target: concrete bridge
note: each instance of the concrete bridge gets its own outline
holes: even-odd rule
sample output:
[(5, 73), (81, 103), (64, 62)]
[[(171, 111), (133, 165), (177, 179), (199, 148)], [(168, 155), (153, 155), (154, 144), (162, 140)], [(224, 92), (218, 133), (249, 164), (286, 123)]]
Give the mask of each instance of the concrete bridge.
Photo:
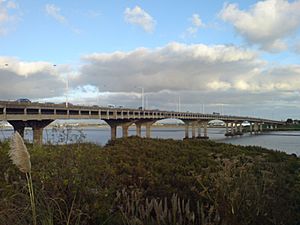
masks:
[(56, 119), (95, 119), (104, 120), (111, 128), (111, 139), (117, 138), (117, 127), (121, 125), (123, 137), (128, 137), (128, 127), (135, 124), (137, 136), (141, 136), (142, 125), (146, 127), (146, 137), (150, 138), (151, 134), (151, 125), (157, 121), (165, 119), (178, 119), (183, 121), (185, 125), (185, 138), (189, 138), (190, 128), (192, 132), (192, 138), (199, 138), (208, 139), (207, 129), (209, 120), (220, 120), (225, 122), (226, 131), (225, 136), (242, 135), (244, 131), (242, 123), (246, 121), (250, 123), (249, 133), (257, 133), (263, 131), (263, 124), (270, 129), (276, 129), (278, 125), (284, 125), (285, 123), (281, 121), (250, 117), (234, 116), (230, 115), (208, 114), (185, 112), (164, 111), (156, 110), (144, 110), (124, 108), (111, 108), (95, 106), (85, 106), (73, 105), (55, 104), (31, 103), (22, 103), (11, 101), (0, 101), (0, 120), (7, 121), (13, 126), (14, 130), (23, 135), (25, 127), (31, 127), (33, 131), (33, 140), (35, 144), (41, 145), (43, 138), (42, 136), (44, 128)]

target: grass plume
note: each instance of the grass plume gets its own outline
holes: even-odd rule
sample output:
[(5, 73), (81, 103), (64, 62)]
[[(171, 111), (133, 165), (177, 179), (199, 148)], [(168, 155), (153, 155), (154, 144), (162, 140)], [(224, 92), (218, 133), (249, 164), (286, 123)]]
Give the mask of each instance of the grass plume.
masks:
[(36, 217), (35, 200), (33, 186), (31, 174), (31, 166), (30, 155), (24, 142), (22, 137), (21, 136), (18, 132), (15, 132), (12, 137), (11, 140), (10, 145), (9, 156), (12, 161), (18, 168), (22, 173), (25, 173), (26, 177), (30, 200), (32, 210), (33, 224), (35, 225), (37, 224)]
[(21, 172), (26, 173), (30, 173), (31, 171), (31, 166), (30, 155), (25, 144), (24, 143), (23, 139), (19, 133), (17, 132), (15, 132), (12, 137), (11, 139), (10, 146), (9, 156), (13, 163), (14, 164), (16, 165)]

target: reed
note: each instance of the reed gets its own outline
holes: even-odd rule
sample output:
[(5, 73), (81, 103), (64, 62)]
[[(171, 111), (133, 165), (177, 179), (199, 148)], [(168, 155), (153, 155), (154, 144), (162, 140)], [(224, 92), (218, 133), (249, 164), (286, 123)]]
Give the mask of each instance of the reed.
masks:
[(37, 218), (36, 213), (35, 200), (33, 186), (31, 174), (31, 166), (30, 155), (25, 144), (24, 143), (23, 139), (19, 133), (15, 132), (12, 137), (11, 140), (10, 145), (9, 156), (12, 161), (22, 173), (25, 173), (26, 177), (29, 194), (32, 212), (32, 216), (33, 224), (37, 225)]

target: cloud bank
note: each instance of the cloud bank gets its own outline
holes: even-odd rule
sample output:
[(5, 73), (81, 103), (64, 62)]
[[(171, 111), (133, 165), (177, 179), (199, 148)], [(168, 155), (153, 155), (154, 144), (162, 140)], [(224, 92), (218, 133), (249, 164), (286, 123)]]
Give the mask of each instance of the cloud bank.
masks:
[(237, 4), (225, 4), (219, 15), (223, 20), (232, 24), (237, 32), (239, 34), (250, 44), (254, 44), (259, 46), (262, 49), (269, 52), (279, 52), (287, 49), (287, 44), (286, 39), (292, 36), (300, 27), (300, 0), (293, 1), (281, 0), (267, 0), (265, 1), (259, 1), (248, 10), (241, 10)]

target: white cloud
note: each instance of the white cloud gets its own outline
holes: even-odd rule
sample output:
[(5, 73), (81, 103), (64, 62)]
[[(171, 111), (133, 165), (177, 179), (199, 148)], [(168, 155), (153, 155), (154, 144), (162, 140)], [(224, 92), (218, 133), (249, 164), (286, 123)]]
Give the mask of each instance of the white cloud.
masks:
[(126, 8), (124, 14), (125, 21), (128, 23), (133, 24), (140, 26), (147, 32), (153, 32), (155, 28), (156, 22), (149, 14), (140, 7), (138, 6), (133, 7), (135, 8), (129, 9), (131, 8)]
[(220, 14), (220, 16), (224, 21), (231, 22), (239, 34), (245, 38), (248, 43), (253, 44), (257, 44), (262, 49), (271, 52), (276, 52), (284, 50), (287, 48), (286, 39), (288, 38), (298, 30), (300, 26), (300, 0), (292, 1), (292, 2), (285, 0), (267, 0), (263, 1), (259, 1), (248, 10), (242, 10), (235, 4), (225, 4)]
[(19, 16), (17, 13), (18, 6), (15, 2), (11, 1), (0, 1), (0, 35), (2, 35), (6, 34), (11, 30), (13, 29), (12, 24), (16, 22), (18, 20)]
[(200, 27), (203, 26), (202, 20), (201, 19), (199, 15), (197, 14), (193, 14), (191, 20), (192, 24), (196, 27)]
[(68, 23), (67, 22), (66, 18), (62, 15), (60, 11), (61, 11), (61, 9), (53, 4), (46, 4), (45, 9), (47, 14), (52, 17), (60, 23), (64, 24)]
[(32, 99), (43, 98), (58, 96), (64, 95), (64, 91), (65, 83), (64, 78), (61, 74), (61, 68), (54, 68), (53, 65), (47, 62), (29, 62), (21, 61), (15, 58), (5, 57), (0, 57), (0, 95), (2, 99), (14, 99), (22, 97), (27, 97)]
[(136, 86), (144, 86), (146, 90), (150, 91), (171, 90), (215, 90), (224, 87), (224, 90), (233, 87), (234, 80), (244, 76), (250, 77), (256, 75), (264, 65), (263, 61), (258, 59), (255, 52), (232, 46), (217, 45), (215, 46), (208, 46), (200, 44), (194, 45), (188, 45), (177, 43), (171, 43), (166, 46), (160, 48), (152, 49), (141, 48), (130, 52), (99, 53), (85, 56), (84, 59), (87, 63), (82, 69), (80, 78), (78, 77), (78, 84), (87, 83), (98, 86), (99, 85), (106, 84), (113, 91), (131, 91)]
[(189, 18), (189, 22), (190, 21), (192, 25), (186, 29), (185, 33), (181, 36), (184, 38), (189, 36), (194, 37), (195, 37), (200, 27), (204, 27), (205, 26), (200, 17), (198, 14), (193, 14), (191, 18)]

